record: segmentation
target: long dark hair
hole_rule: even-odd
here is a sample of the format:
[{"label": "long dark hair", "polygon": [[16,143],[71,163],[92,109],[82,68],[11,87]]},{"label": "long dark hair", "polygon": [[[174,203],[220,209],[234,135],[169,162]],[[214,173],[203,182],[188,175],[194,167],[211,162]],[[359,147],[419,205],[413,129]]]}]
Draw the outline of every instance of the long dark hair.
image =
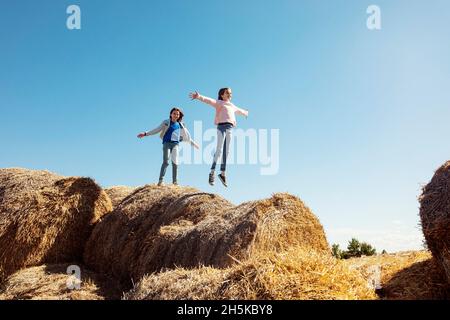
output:
[{"label": "long dark hair", "polygon": [[169,117],[170,115],[169,119],[171,119],[171,114],[175,111],[179,111],[180,115],[180,116],[177,121],[177,122],[181,122],[184,116],[184,114],[180,108],[175,107],[171,109],[170,113]]},{"label": "long dark hair", "polygon": [[222,95],[223,95],[225,91],[229,90],[231,88],[221,88],[218,93],[218,100],[222,100]]}]

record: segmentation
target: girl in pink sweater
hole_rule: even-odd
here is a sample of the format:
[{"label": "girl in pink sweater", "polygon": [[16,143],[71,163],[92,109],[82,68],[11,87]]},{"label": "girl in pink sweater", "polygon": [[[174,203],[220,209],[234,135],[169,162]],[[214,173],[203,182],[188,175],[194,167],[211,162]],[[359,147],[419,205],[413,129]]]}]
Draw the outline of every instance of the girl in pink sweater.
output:
[{"label": "girl in pink sweater", "polygon": [[223,88],[219,90],[218,96],[218,100],[203,96],[197,92],[197,91],[189,94],[190,98],[194,100],[195,99],[210,105],[216,109],[214,124],[217,125],[217,145],[209,177],[209,181],[210,185],[214,185],[214,176],[216,165],[222,151],[221,173],[218,176],[225,187],[227,187],[225,172],[226,170],[226,163],[229,152],[229,148],[232,135],[232,130],[236,125],[236,120],[235,115],[236,113],[247,117],[249,112],[236,106],[231,102],[232,96],[232,92],[230,88]]}]

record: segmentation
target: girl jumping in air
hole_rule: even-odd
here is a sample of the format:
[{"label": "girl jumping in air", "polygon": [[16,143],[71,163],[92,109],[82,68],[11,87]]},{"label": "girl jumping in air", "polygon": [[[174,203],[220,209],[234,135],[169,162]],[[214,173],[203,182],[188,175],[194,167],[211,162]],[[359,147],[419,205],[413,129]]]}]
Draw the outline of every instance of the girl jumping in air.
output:
[{"label": "girl jumping in air", "polygon": [[202,95],[197,92],[198,91],[188,94],[192,100],[196,99],[210,105],[215,108],[216,112],[215,117],[215,123],[217,126],[217,145],[209,177],[209,184],[214,186],[214,177],[216,165],[222,151],[221,173],[218,176],[225,187],[227,187],[226,177],[225,175],[227,158],[229,153],[229,149],[232,135],[232,130],[236,125],[235,113],[242,115],[247,117],[249,112],[236,106],[231,102],[232,96],[232,92],[230,88],[223,88],[218,91],[218,101]]},{"label": "girl jumping in air", "polygon": [[181,141],[189,142],[191,145],[198,149],[199,147],[196,142],[192,140],[189,132],[182,121],[184,114],[179,108],[174,107],[170,112],[170,119],[165,120],[156,128],[147,132],[139,133],[137,137],[142,138],[146,136],[153,135],[160,133],[160,138],[162,139],[163,147],[163,162],[161,167],[158,185],[159,186],[163,185],[163,181],[169,162],[170,155],[172,159],[172,176],[174,185],[178,185],[177,179],[178,161],[178,146]]}]

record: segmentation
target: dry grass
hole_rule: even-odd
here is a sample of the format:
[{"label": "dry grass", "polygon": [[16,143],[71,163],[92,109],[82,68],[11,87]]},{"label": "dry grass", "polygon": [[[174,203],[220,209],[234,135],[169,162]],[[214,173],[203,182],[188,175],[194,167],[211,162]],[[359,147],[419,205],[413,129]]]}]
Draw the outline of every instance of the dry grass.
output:
[{"label": "dry grass", "polygon": [[[201,267],[190,269],[176,268],[145,276],[141,280],[131,291],[125,294],[124,299],[133,300],[168,300],[231,299],[258,300],[262,299],[303,300],[356,299],[361,300],[377,298],[373,289],[368,286],[373,275],[373,266],[380,266],[382,290],[377,291],[382,299],[393,300],[450,299],[449,291],[444,278],[440,277],[430,253],[425,251],[409,252],[358,258],[347,260],[337,260],[327,255],[302,248],[292,248],[282,253],[263,253],[259,256],[252,256],[249,260],[224,269]],[[68,277],[66,273],[67,264],[35,267],[20,271],[9,277],[0,290],[0,299],[59,299],[83,300],[116,299],[120,298],[120,290],[110,279],[102,278],[96,274],[82,268],[82,286],[80,290],[68,290],[66,284]]]},{"label": "dry grass", "polygon": [[23,268],[48,263],[56,263],[81,260],[85,245],[95,223],[106,213],[113,209],[109,198],[91,178],[78,178],[74,177],[66,178],[43,171],[20,169],[14,169],[0,169],[0,282],[13,273]]},{"label": "dry grass", "polygon": [[446,284],[445,277],[428,251],[412,251],[350,259],[345,262],[356,272],[360,272],[365,279],[375,279],[377,271],[380,276],[380,281],[381,289],[376,291],[382,299],[391,300],[418,300],[441,299],[450,299],[450,295],[449,286]]},{"label": "dry grass", "polygon": [[190,270],[179,268],[145,276],[124,298],[130,300],[166,300],[179,299],[196,300],[200,299],[215,300],[221,299],[232,300],[236,299],[251,300],[320,300],[377,299],[374,291],[360,274],[349,269],[343,261],[337,260],[329,255],[300,247],[294,247],[284,252],[262,252],[241,263],[225,269],[216,269],[208,267],[201,267]]},{"label": "dry grass", "polygon": [[450,161],[448,161],[438,169],[429,183],[424,187],[420,199],[420,215],[423,232],[429,249],[437,261],[439,266],[443,269],[447,277],[448,282],[450,283]]},{"label": "dry grass", "polygon": [[121,293],[118,289],[111,285],[110,281],[95,274],[81,267],[81,281],[79,289],[69,289],[68,284],[76,284],[66,272],[69,264],[60,264],[58,265],[44,265],[21,270],[8,277],[0,289],[0,300],[93,300],[116,299],[120,298]]},{"label": "dry grass", "polygon": [[131,187],[127,186],[113,186],[105,189],[103,190],[107,193],[110,198],[113,206],[115,208],[128,196],[133,193],[133,192],[136,188]]},{"label": "dry grass", "polygon": [[165,268],[185,267],[192,268],[201,265],[223,268],[235,264],[234,259],[245,260],[258,252],[284,251],[293,246],[300,245],[328,253],[329,249],[322,226],[318,220],[298,198],[287,194],[275,194],[269,199],[249,202],[235,206],[217,195],[201,192],[195,189],[175,186],[161,187],[152,185],[137,189],[121,203],[112,213],[108,215],[96,226],[87,245],[85,255],[85,263],[95,271],[110,273],[131,285],[130,278],[138,281],[143,275]]}]

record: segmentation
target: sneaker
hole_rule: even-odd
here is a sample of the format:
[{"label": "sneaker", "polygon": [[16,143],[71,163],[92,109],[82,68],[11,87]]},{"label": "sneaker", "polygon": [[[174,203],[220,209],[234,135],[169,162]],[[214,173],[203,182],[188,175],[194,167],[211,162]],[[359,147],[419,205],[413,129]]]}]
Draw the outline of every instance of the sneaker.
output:
[{"label": "sneaker", "polygon": [[175,186],[178,186],[178,182],[174,181],[176,182],[173,182],[174,187]]},{"label": "sneaker", "polygon": [[162,180],[160,180],[157,185],[158,186],[163,186],[164,184]]},{"label": "sneaker", "polygon": [[225,175],[221,174],[218,175],[218,176],[220,180],[225,187],[227,187],[226,179]]},{"label": "sneaker", "polygon": [[214,173],[210,173],[209,176],[209,183],[212,187],[214,184]]}]

